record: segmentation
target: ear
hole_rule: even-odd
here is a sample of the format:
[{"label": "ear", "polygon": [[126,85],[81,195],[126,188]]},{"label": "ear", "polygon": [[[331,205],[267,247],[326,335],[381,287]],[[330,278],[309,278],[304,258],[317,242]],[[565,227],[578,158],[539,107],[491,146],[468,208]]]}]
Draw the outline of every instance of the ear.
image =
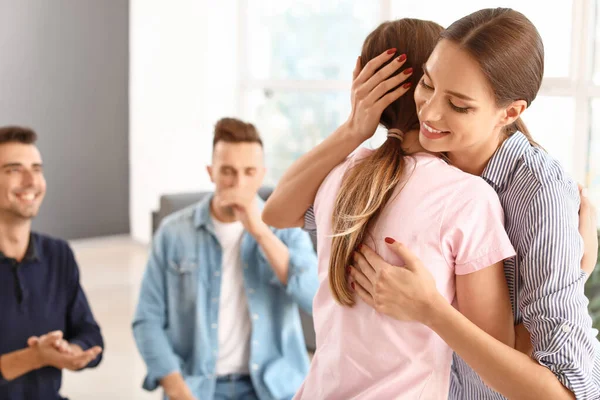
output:
[{"label": "ear", "polygon": [[207,167],[206,168],[212,184],[213,182],[214,184],[213,173],[213,167],[211,165],[207,165]]},{"label": "ear", "polygon": [[527,102],[524,100],[516,100],[508,105],[508,106],[504,108],[502,116],[500,123],[501,126],[506,126],[511,124],[516,121],[527,108]]}]

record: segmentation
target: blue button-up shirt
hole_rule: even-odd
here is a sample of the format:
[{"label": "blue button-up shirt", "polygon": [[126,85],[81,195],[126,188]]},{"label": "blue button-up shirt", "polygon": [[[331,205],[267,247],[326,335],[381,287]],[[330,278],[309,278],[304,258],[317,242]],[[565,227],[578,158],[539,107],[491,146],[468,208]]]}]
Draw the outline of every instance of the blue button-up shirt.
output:
[{"label": "blue button-up shirt", "polygon": [[[149,391],[158,387],[160,379],[173,372],[180,372],[194,395],[201,399],[213,399],[216,383],[215,368],[218,355],[218,323],[222,250],[215,235],[210,210],[211,195],[204,200],[165,219],[155,236],[149,260],[142,284],[139,301],[133,323],[135,340],[149,371],[142,386]],[[298,311],[298,305],[311,315],[313,298],[318,286],[316,255],[308,234],[300,229],[273,230],[277,237],[285,243],[290,253],[288,283],[284,286],[275,275],[262,250],[250,234],[244,232],[241,248],[244,283],[252,325],[250,362],[249,369],[255,391],[261,400],[292,398],[307,374],[309,363]]]}]

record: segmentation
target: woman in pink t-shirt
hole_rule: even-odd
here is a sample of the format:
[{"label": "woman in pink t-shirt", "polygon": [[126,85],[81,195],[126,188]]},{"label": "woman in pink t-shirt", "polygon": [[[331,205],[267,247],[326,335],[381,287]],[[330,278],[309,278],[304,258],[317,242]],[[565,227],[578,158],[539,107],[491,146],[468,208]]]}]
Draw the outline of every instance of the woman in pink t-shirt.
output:
[{"label": "woman in pink t-shirt", "polygon": [[[317,229],[320,286],[314,300],[313,307],[317,347],[308,376],[295,399],[442,399],[448,396],[452,350],[434,332],[423,324],[398,321],[377,312],[357,297],[348,285],[348,267],[359,254],[355,250],[360,243],[371,245],[387,262],[401,265],[401,260],[386,248],[376,245],[389,235],[401,239],[426,261],[438,289],[449,303],[454,303],[468,318],[494,337],[512,346],[514,342],[512,316],[502,261],[515,254],[504,228],[502,208],[493,189],[480,178],[463,172],[449,165],[439,157],[423,152],[418,141],[419,123],[410,87],[421,79],[420,65],[427,61],[442,28],[435,23],[410,19],[384,23],[367,37],[355,72],[354,93],[367,89],[369,75],[375,71],[384,76],[397,75],[378,90],[380,122],[389,132],[387,141],[376,151],[360,149],[339,165],[324,180],[314,198],[314,210]],[[278,221],[268,219],[269,204],[263,215],[267,223],[277,226]]]}]

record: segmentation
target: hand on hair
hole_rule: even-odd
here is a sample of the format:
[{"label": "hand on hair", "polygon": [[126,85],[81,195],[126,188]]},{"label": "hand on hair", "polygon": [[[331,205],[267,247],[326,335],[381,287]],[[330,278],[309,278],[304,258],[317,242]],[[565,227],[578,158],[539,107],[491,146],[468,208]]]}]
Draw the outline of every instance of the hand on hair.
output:
[{"label": "hand on hair", "polygon": [[[410,82],[402,84],[412,75],[412,69],[406,69],[404,72],[391,77],[406,61],[406,55],[396,54],[396,49],[391,49],[369,61],[362,68],[360,56],[357,60],[353,74],[353,81],[351,95],[352,111],[345,125],[363,141],[369,139],[375,132],[383,112],[389,105],[409,91],[411,86]],[[393,57],[396,58],[383,67],[381,67]]]}]

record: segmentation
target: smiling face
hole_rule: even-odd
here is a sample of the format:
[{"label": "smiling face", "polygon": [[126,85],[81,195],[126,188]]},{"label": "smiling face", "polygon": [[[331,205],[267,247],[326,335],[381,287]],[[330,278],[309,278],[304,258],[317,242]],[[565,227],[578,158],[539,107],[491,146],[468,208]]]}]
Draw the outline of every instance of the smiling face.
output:
[{"label": "smiling face", "polygon": [[503,107],[497,105],[494,92],[476,60],[457,44],[449,40],[441,40],[423,67],[425,73],[415,91],[415,100],[421,124],[419,139],[422,146],[431,152],[472,153],[491,148],[495,149],[502,139],[502,128],[516,119],[522,110],[523,102],[518,104],[512,103]]},{"label": "smiling face", "polygon": [[36,216],[41,205],[46,192],[46,183],[43,173],[41,156],[36,146],[32,144],[12,143],[0,144],[0,216],[23,220],[29,220]]}]

